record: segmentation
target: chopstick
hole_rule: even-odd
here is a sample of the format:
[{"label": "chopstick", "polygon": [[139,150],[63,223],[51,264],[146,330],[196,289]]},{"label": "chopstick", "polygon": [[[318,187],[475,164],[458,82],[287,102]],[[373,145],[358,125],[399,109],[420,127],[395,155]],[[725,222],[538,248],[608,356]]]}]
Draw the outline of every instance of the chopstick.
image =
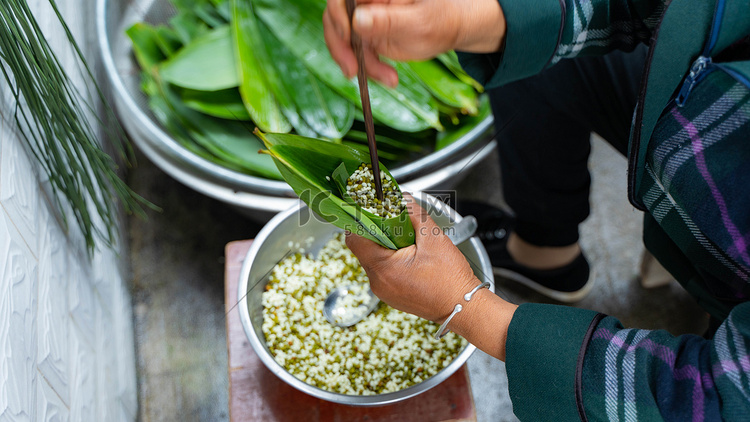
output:
[{"label": "chopstick", "polygon": [[351,44],[358,63],[358,68],[357,75],[367,138],[377,198],[382,202],[384,198],[383,194],[377,150],[375,135],[374,125],[368,87],[364,55],[364,50],[362,41],[358,34],[353,31],[353,17],[356,6],[356,0],[346,0],[346,4],[351,30]]}]

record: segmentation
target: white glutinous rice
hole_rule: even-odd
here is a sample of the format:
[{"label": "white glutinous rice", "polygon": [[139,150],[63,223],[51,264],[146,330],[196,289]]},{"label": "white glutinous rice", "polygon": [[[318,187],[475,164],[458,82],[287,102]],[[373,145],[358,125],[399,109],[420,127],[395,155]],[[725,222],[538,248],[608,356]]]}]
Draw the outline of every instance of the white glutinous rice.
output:
[{"label": "white glutinous rice", "polygon": [[464,339],[452,332],[437,341],[433,336],[438,327],[434,323],[391,308],[383,303],[364,320],[349,328],[334,327],[323,317],[323,304],[329,292],[338,286],[351,285],[364,285],[369,282],[357,259],[346,246],[343,235],[339,234],[326,243],[317,258],[299,253],[288,257],[275,266],[271,274],[263,296],[263,330],[268,347],[277,362],[294,376],[306,383],[331,392],[352,395],[371,395],[397,391],[419,383],[434,375],[453,361],[468,344]]},{"label": "white glutinous rice", "polygon": [[377,197],[372,168],[370,164],[363,163],[359,167],[347,180],[346,193],[363,209],[381,217],[388,218],[392,218],[401,214],[404,210],[406,206],[403,197],[393,181],[385,172],[380,172],[381,185],[383,192],[383,201],[380,201]]}]

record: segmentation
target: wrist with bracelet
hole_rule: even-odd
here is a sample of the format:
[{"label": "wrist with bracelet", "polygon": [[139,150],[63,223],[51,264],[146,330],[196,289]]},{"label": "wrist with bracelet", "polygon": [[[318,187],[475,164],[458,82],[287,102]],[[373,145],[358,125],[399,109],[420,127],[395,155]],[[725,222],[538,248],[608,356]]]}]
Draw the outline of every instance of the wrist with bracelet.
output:
[{"label": "wrist with bracelet", "polygon": [[[435,339],[440,339],[451,330],[446,328],[449,323],[457,314],[463,310],[464,305],[459,303],[455,305],[453,310],[447,318],[441,325],[435,334]],[[476,292],[483,288],[488,288],[491,286],[491,282],[485,281],[475,287],[470,291],[463,296],[464,301],[469,302],[472,298]]]}]

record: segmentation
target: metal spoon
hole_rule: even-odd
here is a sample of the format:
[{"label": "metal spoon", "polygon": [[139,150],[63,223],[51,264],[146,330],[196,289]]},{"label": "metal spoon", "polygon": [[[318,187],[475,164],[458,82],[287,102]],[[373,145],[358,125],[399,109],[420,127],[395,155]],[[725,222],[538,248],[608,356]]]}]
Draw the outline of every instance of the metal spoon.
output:
[{"label": "metal spoon", "polygon": [[[366,317],[376,308],[380,301],[374,294],[368,284],[365,288],[366,299],[356,307],[345,306],[344,302],[346,296],[355,294],[357,291],[361,294],[361,289],[351,285],[339,287],[335,289],[329,294],[324,303],[323,312],[326,318],[332,325],[345,328],[354,325]],[[471,216],[464,216],[462,220],[449,228],[444,232],[454,245],[458,245],[472,237],[477,228],[478,223],[475,217]],[[350,300],[357,301],[356,297]]]}]

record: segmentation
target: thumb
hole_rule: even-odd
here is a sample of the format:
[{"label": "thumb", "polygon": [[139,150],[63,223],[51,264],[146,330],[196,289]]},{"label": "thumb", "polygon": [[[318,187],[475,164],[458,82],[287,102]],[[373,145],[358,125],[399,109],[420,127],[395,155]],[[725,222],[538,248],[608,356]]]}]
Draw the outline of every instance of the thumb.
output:
[{"label": "thumb", "polygon": [[364,39],[370,40],[387,39],[397,39],[399,35],[403,36],[412,32],[414,24],[419,20],[421,14],[419,8],[412,4],[386,4],[368,4],[359,6],[355,11],[353,22],[354,30]]}]

